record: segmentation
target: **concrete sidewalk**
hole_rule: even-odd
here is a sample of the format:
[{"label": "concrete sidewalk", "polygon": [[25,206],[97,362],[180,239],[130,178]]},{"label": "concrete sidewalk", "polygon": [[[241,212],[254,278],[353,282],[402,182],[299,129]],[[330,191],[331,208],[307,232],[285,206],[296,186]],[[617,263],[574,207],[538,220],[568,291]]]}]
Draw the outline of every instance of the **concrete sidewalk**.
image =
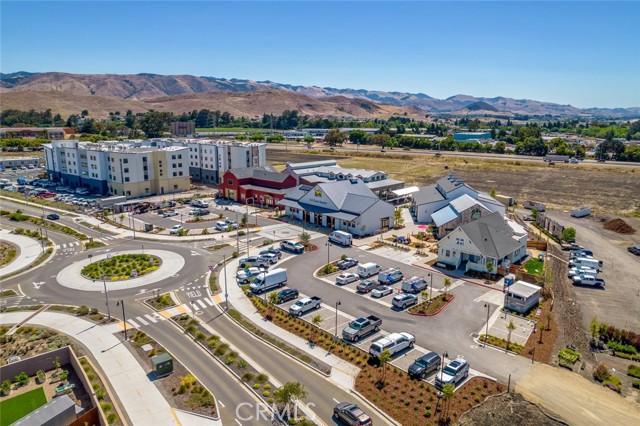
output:
[{"label": "concrete sidewalk", "polygon": [[35,261],[43,252],[41,243],[34,239],[20,235],[12,234],[9,230],[3,229],[0,232],[0,240],[7,241],[19,247],[19,253],[13,261],[7,265],[0,268],[0,276],[7,275],[26,267]]},{"label": "concrete sidewalk", "polygon": [[[339,386],[350,391],[354,388],[355,378],[360,370],[359,368],[329,353],[325,350],[317,346],[310,346],[308,341],[281,328],[269,321],[265,321],[262,316],[258,313],[253,305],[236,282],[236,271],[240,260],[234,259],[227,266],[228,297],[230,302],[240,313],[259,327],[285,341],[290,345],[311,356],[324,362],[332,367],[330,376],[331,380]],[[218,281],[220,283],[224,282],[224,268],[220,273]],[[224,303],[222,298],[218,295],[214,300]],[[286,255],[283,260],[288,258]]]},{"label": "concrete sidewalk", "polygon": [[[116,336],[112,334],[114,327],[103,327],[77,317],[64,314],[45,311],[27,321],[32,325],[45,326],[59,331],[81,342],[91,353],[97,361],[131,421],[132,425],[151,426],[192,424],[189,420],[192,414],[182,412],[178,415],[147,376],[147,372],[143,369],[135,358]],[[10,324],[18,323],[29,317],[34,312],[14,312],[0,314],[0,324]],[[209,420],[208,425],[216,425],[221,423]]]}]

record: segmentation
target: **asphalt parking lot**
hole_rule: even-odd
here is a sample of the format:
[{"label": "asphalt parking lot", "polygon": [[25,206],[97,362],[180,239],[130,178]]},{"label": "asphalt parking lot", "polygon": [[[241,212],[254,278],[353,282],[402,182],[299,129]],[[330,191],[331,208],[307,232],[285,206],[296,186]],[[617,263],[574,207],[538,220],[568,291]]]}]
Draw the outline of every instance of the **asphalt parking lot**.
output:
[{"label": "asphalt parking lot", "polygon": [[[547,214],[566,226],[571,226],[576,229],[577,243],[592,250],[595,258],[603,261],[603,267],[599,277],[605,280],[606,285],[604,289],[586,286],[573,286],[576,302],[581,307],[583,324],[586,328],[593,317],[597,317],[598,321],[628,329],[640,329],[640,286],[638,286],[638,277],[640,277],[640,258],[628,252],[626,248],[632,245],[640,244],[640,220],[629,218],[623,219],[638,231],[633,235],[620,234],[604,229],[601,222],[598,218],[588,217],[580,219],[571,217],[568,213],[556,212],[550,212]],[[611,216],[607,220],[615,218]]]}]

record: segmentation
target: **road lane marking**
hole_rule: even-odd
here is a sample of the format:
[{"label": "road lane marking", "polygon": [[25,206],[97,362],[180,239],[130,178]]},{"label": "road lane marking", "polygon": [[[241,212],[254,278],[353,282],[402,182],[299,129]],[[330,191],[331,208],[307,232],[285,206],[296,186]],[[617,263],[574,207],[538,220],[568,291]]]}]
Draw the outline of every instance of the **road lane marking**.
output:
[{"label": "road lane marking", "polygon": [[331,398],[337,403],[341,402],[339,401],[335,398]]},{"label": "road lane marking", "polygon": [[215,305],[211,299],[209,298],[205,298],[207,299],[204,299],[209,306],[213,306]]},{"label": "road lane marking", "polygon": [[131,326],[135,328],[139,328],[140,326],[134,321],[130,319],[126,321],[131,325]]},{"label": "road lane marking", "polygon": [[137,317],[136,320],[140,322],[143,325],[148,325],[150,324],[141,317]]},{"label": "road lane marking", "polygon": [[218,404],[220,404],[224,409],[225,407],[225,405],[221,402],[223,401],[218,400]]},{"label": "road lane marking", "polygon": [[235,421],[238,425],[243,426],[242,423],[239,422],[238,419],[234,418]]},{"label": "road lane marking", "polygon": [[158,321],[153,317],[148,314],[145,314],[145,317],[150,321],[153,323],[157,323]]},{"label": "road lane marking", "polygon": [[198,305],[199,305],[203,308],[207,308],[207,306],[203,301],[199,299],[199,300],[196,301]]}]

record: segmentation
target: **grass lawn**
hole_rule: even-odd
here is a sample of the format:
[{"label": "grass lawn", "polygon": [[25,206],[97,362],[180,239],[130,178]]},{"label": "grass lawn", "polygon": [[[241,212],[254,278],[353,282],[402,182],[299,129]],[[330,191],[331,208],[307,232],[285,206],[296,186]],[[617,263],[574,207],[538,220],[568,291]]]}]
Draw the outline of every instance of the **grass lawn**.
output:
[{"label": "grass lawn", "polygon": [[102,261],[94,262],[84,267],[81,272],[82,275],[91,279],[100,279],[104,273],[106,279],[111,280],[121,280],[141,276],[154,271],[162,264],[161,259],[157,256],[142,254],[126,254],[124,255],[118,255]]},{"label": "grass lawn", "polygon": [[533,258],[526,261],[523,266],[527,272],[528,273],[533,275],[542,276],[543,270],[543,261]]},{"label": "grass lawn", "polygon": [[0,426],[7,426],[18,420],[46,403],[47,401],[42,386],[36,389],[0,402]]}]

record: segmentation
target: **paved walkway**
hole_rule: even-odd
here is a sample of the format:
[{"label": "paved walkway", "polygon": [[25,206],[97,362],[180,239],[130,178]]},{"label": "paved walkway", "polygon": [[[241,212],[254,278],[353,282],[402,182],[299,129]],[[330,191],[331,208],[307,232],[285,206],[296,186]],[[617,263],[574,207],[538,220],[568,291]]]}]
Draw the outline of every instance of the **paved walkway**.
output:
[{"label": "paved walkway", "polygon": [[[235,259],[227,265],[228,298],[231,304],[243,315],[259,327],[270,333],[283,339],[289,344],[309,355],[321,360],[332,367],[331,374],[331,378],[337,385],[349,390],[353,389],[356,377],[359,371],[359,368],[331,354],[328,354],[326,350],[316,346],[313,347],[309,346],[308,341],[284,330],[271,322],[265,321],[237,284],[235,275],[238,265],[239,260]],[[220,273],[218,282],[224,282],[224,268]],[[218,295],[214,298],[217,302],[222,302],[224,296]],[[283,260],[287,258],[286,255]]]},{"label": "paved walkway", "polygon": [[[185,259],[181,256],[172,252],[161,250],[146,250],[144,254],[149,254],[157,256],[161,258],[163,262],[159,269],[141,277],[122,281],[105,281],[109,291],[114,290],[122,290],[151,284],[175,275],[179,271],[185,266]],[[75,262],[63,269],[57,274],[56,279],[59,284],[65,287],[85,291],[104,291],[104,283],[100,280],[92,280],[82,277],[81,270],[90,263],[98,262],[109,257],[124,254],[140,254],[140,250],[130,250],[126,251],[118,251],[113,253],[97,255],[92,258]]]},{"label": "paved walkway", "polygon": [[[129,417],[132,425],[138,426],[181,425],[172,408],[152,382],[147,378],[147,373],[129,351],[109,329],[80,318],[64,314],[45,311],[29,320],[29,324],[53,328],[78,340],[88,349],[97,361]],[[19,323],[34,313],[31,312],[14,312],[0,314],[0,323],[8,324]]]},{"label": "paved walkway", "polygon": [[19,253],[13,261],[0,269],[0,276],[10,274],[28,266],[36,260],[43,252],[41,243],[34,239],[20,235],[13,234],[8,230],[2,229],[0,232],[0,240],[6,241],[19,247]]}]

